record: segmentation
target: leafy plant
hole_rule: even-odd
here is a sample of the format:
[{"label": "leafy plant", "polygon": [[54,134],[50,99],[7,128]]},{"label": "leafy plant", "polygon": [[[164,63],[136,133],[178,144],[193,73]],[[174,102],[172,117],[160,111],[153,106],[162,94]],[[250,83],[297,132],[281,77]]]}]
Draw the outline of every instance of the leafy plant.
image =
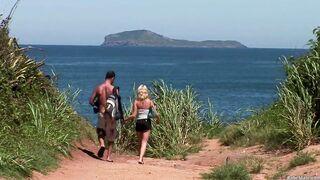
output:
[{"label": "leafy plant", "polygon": [[291,169],[295,167],[308,164],[312,162],[315,162],[316,161],[315,157],[311,154],[307,152],[298,152],[298,154],[290,161],[288,169]]},{"label": "leafy plant", "polygon": [[[202,110],[204,109],[202,105],[197,99],[197,95],[189,85],[184,89],[180,90],[174,89],[172,86],[168,85],[163,81],[155,81],[151,90],[151,96],[154,97],[157,105],[157,110],[160,115],[161,121],[159,125],[153,124],[152,131],[149,143],[147,155],[154,157],[176,158],[178,155],[182,158],[191,152],[197,152],[200,148],[199,143],[203,137],[207,137],[209,130],[213,134],[213,129],[218,129],[221,125],[217,115],[212,110],[212,105],[209,104],[208,109]],[[136,136],[134,130],[134,122],[124,125],[121,130],[120,138],[117,144],[120,149],[125,150],[136,150]]]},{"label": "leafy plant", "polygon": [[238,162],[244,165],[247,169],[249,173],[256,174],[260,172],[263,168],[264,163],[263,159],[259,158],[260,157],[250,156],[246,156],[238,160]]},{"label": "leafy plant", "polygon": [[319,142],[320,130],[320,72],[320,28],[313,30],[316,38],[310,41],[310,51],[307,55],[297,58],[284,58],[284,66],[287,77],[283,83],[281,83],[278,89],[279,100],[268,108],[257,113],[243,121],[237,124],[232,125],[224,130],[220,135],[220,140],[223,144],[228,145],[248,146],[258,144],[264,144],[267,150],[268,149],[291,148],[297,150],[301,149],[308,145]]},{"label": "leafy plant", "polygon": [[203,179],[214,180],[232,180],[236,179],[243,180],[250,180],[251,178],[249,173],[244,165],[240,163],[230,163],[232,164],[227,164],[213,169],[212,172],[205,174],[202,175]]},{"label": "leafy plant", "polygon": [[15,39],[8,36],[7,24],[11,18],[8,18],[1,22],[0,29],[0,120],[0,177],[21,178],[31,176],[32,171],[39,171],[44,173],[48,170],[57,166],[57,157],[59,154],[68,155],[72,147],[73,142],[83,137],[92,137],[92,127],[74,111],[71,105],[74,98],[78,93],[60,92],[44,74],[38,69],[44,62],[37,62],[29,58],[25,53],[26,49],[20,48]]}]

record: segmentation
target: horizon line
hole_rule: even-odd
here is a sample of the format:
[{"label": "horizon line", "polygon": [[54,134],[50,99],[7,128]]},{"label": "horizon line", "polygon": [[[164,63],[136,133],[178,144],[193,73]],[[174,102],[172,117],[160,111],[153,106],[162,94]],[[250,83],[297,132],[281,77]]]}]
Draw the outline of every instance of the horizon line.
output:
[{"label": "horizon line", "polygon": [[[132,48],[174,48],[197,49],[285,49],[308,50],[309,48],[310,47],[303,48],[285,47],[252,47],[246,46],[246,48],[213,48],[189,47],[149,47],[145,46],[147,47],[131,47]],[[96,47],[113,48],[124,48],[122,47],[106,47],[99,45],[80,44],[47,44],[29,43],[20,43],[20,45],[25,46],[81,46]],[[130,48],[130,45],[125,48]]]}]

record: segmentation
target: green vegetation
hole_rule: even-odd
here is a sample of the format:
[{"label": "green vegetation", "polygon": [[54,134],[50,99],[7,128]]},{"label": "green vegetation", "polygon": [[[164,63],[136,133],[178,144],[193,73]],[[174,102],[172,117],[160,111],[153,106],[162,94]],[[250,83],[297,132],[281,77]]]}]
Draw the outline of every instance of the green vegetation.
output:
[{"label": "green vegetation", "polygon": [[237,179],[242,180],[250,180],[251,178],[249,173],[244,164],[240,163],[231,163],[215,168],[212,172],[205,174],[203,174],[203,178],[209,180],[233,180]]},{"label": "green vegetation", "polygon": [[282,114],[289,127],[292,136],[291,140],[295,147],[299,149],[318,141],[319,133],[319,126],[318,126],[320,115],[320,55],[319,57],[320,49],[320,27],[314,31],[317,37],[316,41],[311,41],[311,50],[308,56],[297,59],[289,59],[285,64],[287,75],[287,79],[281,86],[279,94],[281,103],[283,104],[285,110],[283,114]]},{"label": "green vegetation", "polygon": [[288,171],[298,166],[300,166],[308,164],[316,161],[315,157],[317,154],[317,152],[312,153],[304,152],[298,152],[296,156],[288,163],[290,164],[280,166],[277,171],[272,177],[271,177],[267,179],[272,179],[274,180],[284,178],[287,174]]},{"label": "green vegetation", "polygon": [[260,172],[263,168],[263,160],[260,158],[252,156],[246,156],[241,158],[234,162],[231,162],[227,161],[226,164],[213,169],[210,173],[203,174],[202,177],[205,179],[229,180],[231,180],[235,179],[244,180],[251,179],[250,173],[252,174],[256,174]]},{"label": "green vegetation", "polygon": [[263,168],[264,161],[261,158],[252,156],[247,156],[245,157],[244,157],[238,160],[239,163],[245,165],[245,166],[249,173],[256,174],[260,172]]},{"label": "green vegetation", "polygon": [[287,77],[285,81],[279,86],[279,101],[267,109],[257,113],[245,120],[237,124],[232,125],[228,127],[221,133],[220,138],[221,142],[226,145],[247,146],[258,144],[264,144],[267,149],[277,149],[282,148],[301,149],[306,146],[319,141],[319,136],[320,100],[320,28],[314,30],[317,39],[310,41],[310,52],[306,55],[297,59],[293,58],[288,59],[284,59],[285,70]]},{"label": "green vegetation", "polygon": [[[198,151],[200,148],[199,143],[203,137],[212,137],[221,128],[221,124],[217,115],[214,113],[210,104],[208,109],[204,110],[202,104],[197,99],[197,95],[188,85],[185,89],[179,90],[175,89],[171,86],[166,85],[163,81],[155,81],[151,90],[151,94],[154,98],[157,105],[158,112],[160,115],[161,121],[159,125],[153,124],[153,128],[147,152],[148,156],[154,157],[179,158],[184,158],[189,153]],[[117,145],[120,150],[135,151],[137,143],[134,127],[134,121],[123,126],[121,135],[117,143]]]},{"label": "green vegetation", "polygon": [[31,176],[33,170],[45,173],[48,170],[57,166],[57,157],[60,155],[68,155],[72,147],[72,143],[81,138],[90,136],[92,128],[71,108],[72,97],[78,93],[64,92],[59,92],[50,80],[38,69],[43,63],[36,62],[25,55],[25,49],[19,47],[15,39],[8,36],[8,30],[7,26],[9,18],[1,22],[0,29],[0,120],[0,177],[6,177],[21,178]]},{"label": "green vegetation", "polygon": [[279,167],[277,170],[277,172],[270,178],[267,179],[277,180],[286,178],[287,173],[287,169],[283,167]]},{"label": "green vegetation", "polygon": [[290,135],[287,124],[283,121],[280,120],[283,119],[281,114],[283,111],[283,107],[279,104],[274,104],[268,109],[257,112],[252,116],[245,120],[239,123],[230,125],[226,127],[220,135],[220,140],[224,145],[245,146],[250,146],[258,144],[264,144],[265,148],[269,150],[282,148],[289,146],[290,142],[288,142]]},{"label": "green vegetation", "polygon": [[315,157],[311,154],[307,152],[300,152],[290,161],[288,169],[291,169],[295,167],[308,164],[312,162],[315,162],[316,161]]}]

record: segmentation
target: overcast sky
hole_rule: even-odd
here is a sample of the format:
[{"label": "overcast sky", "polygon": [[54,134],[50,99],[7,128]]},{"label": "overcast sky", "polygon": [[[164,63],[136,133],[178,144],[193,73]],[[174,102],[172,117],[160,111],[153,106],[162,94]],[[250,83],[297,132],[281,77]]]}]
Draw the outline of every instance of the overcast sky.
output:
[{"label": "overcast sky", "polygon": [[[237,40],[250,47],[273,48],[307,48],[306,44],[309,39],[313,38],[312,31],[315,27],[320,26],[320,0],[205,0],[76,0],[22,0],[17,9],[11,24],[11,34],[17,37],[20,43],[29,44],[53,44],[76,45],[100,45],[107,34],[130,30],[147,29],[171,38],[194,40]],[[7,14],[15,0],[0,0],[0,13]]]}]

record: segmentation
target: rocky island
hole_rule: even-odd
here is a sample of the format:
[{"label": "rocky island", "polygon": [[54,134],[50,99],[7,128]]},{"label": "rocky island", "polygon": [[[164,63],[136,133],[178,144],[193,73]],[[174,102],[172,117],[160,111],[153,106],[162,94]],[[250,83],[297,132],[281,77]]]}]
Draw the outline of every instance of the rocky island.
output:
[{"label": "rocky island", "polygon": [[173,47],[194,48],[248,48],[239,42],[230,40],[225,41],[217,40],[195,41],[172,39],[148,30],[134,30],[132,31],[126,31],[118,33],[105,36],[105,39],[101,46],[108,47]]}]

